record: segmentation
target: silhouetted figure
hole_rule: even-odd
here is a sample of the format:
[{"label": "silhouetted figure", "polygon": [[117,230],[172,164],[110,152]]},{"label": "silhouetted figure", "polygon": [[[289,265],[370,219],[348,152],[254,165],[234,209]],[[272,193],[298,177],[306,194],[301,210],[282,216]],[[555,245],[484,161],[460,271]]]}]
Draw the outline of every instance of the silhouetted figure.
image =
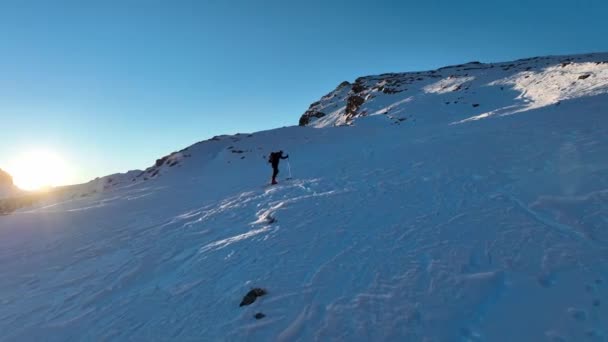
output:
[{"label": "silhouetted figure", "polygon": [[271,152],[268,161],[272,166],[273,169],[272,180],[271,184],[277,184],[276,178],[279,172],[278,166],[281,159],[286,159],[290,157],[288,155],[284,156],[283,155],[283,150],[276,152]]}]

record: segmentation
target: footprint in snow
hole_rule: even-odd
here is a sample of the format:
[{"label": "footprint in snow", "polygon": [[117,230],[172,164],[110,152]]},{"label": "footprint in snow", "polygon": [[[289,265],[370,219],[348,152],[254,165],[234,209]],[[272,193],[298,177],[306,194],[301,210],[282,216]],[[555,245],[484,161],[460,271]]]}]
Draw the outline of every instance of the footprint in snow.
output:
[{"label": "footprint in snow", "polygon": [[555,279],[553,275],[549,273],[545,273],[538,276],[537,280],[540,285],[545,288],[549,288],[553,286],[555,282]]},{"label": "footprint in snow", "polygon": [[574,308],[568,308],[567,313],[573,318],[578,321],[585,321],[587,318],[587,313],[585,310]]}]

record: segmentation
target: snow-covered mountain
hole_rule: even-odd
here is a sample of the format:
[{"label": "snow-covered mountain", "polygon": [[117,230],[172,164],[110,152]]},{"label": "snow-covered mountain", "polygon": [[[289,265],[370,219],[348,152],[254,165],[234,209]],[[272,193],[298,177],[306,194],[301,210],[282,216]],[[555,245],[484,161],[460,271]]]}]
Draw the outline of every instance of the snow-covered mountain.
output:
[{"label": "snow-covered mountain", "polygon": [[[534,341],[551,340],[604,341],[608,335],[608,138],[608,54],[552,57],[496,64],[470,64],[427,72],[364,77],[353,84],[344,84],[311,107],[298,126],[210,139],[158,160],[153,167],[111,180],[102,177],[77,196],[51,196],[0,218],[0,329],[4,341],[66,340],[345,341]],[[278,186],[267,186],[271,171],[266,158],[269,152],[282,149],[291,157],[282,163]]]},{"label": "snow-covered mountain", "polygon": [[587,55],[543,57],[524,59],[512,62],[487,64],[476,62],[442,68],[430,71],[386,74],[375,76],[360,77],[352,84],[346,81],[311,106],[300,118],[300,125],[319,127],[349,124],[358,117],[382,115],[397,122],[408,120],[421,120],[437,122],[454,122],[519,113],[551,105],[560,105],[562,101],[606,93],[606,84],[608,77],[608,54],[589,54]]}]

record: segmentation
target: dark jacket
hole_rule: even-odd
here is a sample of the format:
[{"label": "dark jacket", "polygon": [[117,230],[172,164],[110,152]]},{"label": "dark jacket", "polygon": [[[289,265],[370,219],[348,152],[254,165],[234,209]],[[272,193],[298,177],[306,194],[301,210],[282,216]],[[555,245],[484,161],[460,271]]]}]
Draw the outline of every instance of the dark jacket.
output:
[{"label": "dark jacket", "polygon": [[272,152],[269,156],[268,162],[271,163],[273,168],[279,167],[278,166],[280,159],[286,159],[290,157],[288,155],[284,156],[283,155],[283,151],[278,151],[280,152]]}]

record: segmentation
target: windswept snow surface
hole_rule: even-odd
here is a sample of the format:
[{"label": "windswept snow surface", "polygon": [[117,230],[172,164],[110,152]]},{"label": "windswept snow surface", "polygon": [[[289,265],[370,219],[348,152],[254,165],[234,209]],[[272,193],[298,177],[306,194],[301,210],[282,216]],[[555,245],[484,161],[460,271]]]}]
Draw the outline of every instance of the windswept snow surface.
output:
[{"label": "windswept snow surface", "polygon": [[[608,330],[608,94],[591,94],[505,116],[498,115],[467,121],[446,118],[396,123],[382,114],[356,120],[350,127],[290,127],[247,135],[226,136],[191,146],[183,152],[191,156],[156,178],[83,197],[47,202],[0,217],[0,339],[10,341],[174,340],[179,341],[372,341],[607,341]],[[288,161],[282,161],[279,186],[265,187],[271,172],[264,156],[276,148],[287,151],[294,180],[286,181]],[[250,306],[238,307],[243,295],[256,286],[269,291]],[[475,116],[463,109],[457,116],[463,118]],[[267,315],[258,321],[253,317],[258,311]]]}]

